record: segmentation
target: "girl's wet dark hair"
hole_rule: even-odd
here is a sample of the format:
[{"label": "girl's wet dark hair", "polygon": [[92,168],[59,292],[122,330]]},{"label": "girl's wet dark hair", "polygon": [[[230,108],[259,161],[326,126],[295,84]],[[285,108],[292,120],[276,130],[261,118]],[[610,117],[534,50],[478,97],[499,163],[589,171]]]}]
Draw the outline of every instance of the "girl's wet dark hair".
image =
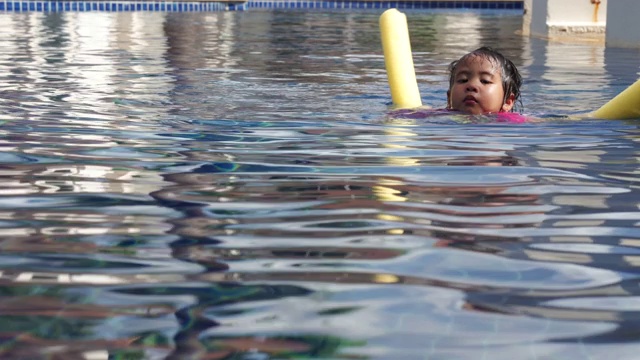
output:
[{"label": "girl's wet dark hair", "polygon": [[[455,79],[455,71],[458,64],[472,57],[478,57],[486,59],[499,66],[501,73],[502,84],[505,95],[504,94],[503,104],[512,93],[514,96],[514,104],[520,103],[520,88],[522,84],[522,78],[517,68],[514,63],[499,52],[489,47],[481,47],[467,54],[450,64],[448,69],[450,74],[449,85],[450,90],[453,87]],[[514,106],[513,111],[516,107]]]}]

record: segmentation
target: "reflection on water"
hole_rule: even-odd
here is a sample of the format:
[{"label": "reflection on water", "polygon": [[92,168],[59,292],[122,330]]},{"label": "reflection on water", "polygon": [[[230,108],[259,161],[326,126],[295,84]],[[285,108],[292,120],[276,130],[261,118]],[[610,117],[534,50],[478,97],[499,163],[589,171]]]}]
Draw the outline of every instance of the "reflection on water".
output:
[{"label": "reflection on water", "polygon": [[0,359],[514,359],[635,359],[638,306],[637,268],[640,263],[637,125],[630,121],[567,120],[565,116],[593,110],[636,79],[638,50],[605,49],[595,44],[549,43],[516,35],[522,24],[520,14],[412,12],[409,17],[423,102],[438,108],[444,106],[448,62],[481,45],[496,46],[512,58],[525,75],[524,109],[546,120],[528,124],[466,123],[444,116],[427,119],[389,119],[388,93],[375,12],[253,11],[234,13],[0,13],[0,109],[0,312],[2,316]]}]

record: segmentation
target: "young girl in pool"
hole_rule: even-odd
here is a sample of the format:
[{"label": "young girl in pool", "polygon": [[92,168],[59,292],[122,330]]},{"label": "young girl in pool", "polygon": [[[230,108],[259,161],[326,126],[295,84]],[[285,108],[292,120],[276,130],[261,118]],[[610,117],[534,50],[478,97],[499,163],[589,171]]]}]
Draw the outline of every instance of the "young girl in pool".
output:
[{"label": "young girl in pool", "polygon": [[513,62],[505,57],[500,53],[488,47],[482,47],[467,54],[450,64],[449,69],[450,74],[449,83],[449,89],[447,93],[447,109],[475,115],[508,112],[513,109],[520,96],[520,88],[522,84],[522,78]]},{"label": "young girl in pool", "polygon": [[423,118],[441,115],[449,115],[453,111],[460,113],[474,115],[493,115],[490,120],[501,122],[524,122],[527,118],[517,113],[511,112],[520,98],[520,88],[522,84],[522,78],[514,63],[499,52],[488,47],[482,47],[463,56],[449,65],[449,88],[447,92],[447,106],[444,111],[432,110],[402,110],[392,112],[392,117],[409,118]]}]

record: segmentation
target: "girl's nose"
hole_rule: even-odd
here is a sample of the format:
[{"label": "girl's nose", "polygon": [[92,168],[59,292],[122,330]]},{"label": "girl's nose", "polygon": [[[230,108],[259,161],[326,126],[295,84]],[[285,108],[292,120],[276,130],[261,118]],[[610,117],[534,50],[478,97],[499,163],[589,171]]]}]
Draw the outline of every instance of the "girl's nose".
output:
[{"label": "girl's nose", "polygon": [[471,81],[467,83],[466,91],[477,91],[478,89],[477,85],[475,84],[476,83]]}]

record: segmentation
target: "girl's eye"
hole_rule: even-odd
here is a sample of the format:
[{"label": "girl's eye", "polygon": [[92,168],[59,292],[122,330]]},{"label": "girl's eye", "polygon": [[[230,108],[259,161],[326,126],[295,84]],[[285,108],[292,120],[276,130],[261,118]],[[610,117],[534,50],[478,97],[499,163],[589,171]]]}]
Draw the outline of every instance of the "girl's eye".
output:
[{"label": "girl's eye", "polygon": [[459,83],[466,83],[467,81],[467,79],[465,78],[460,78],[456,81]]},{"label": "girl's eye", "polygon": [[485,84],[489,84],[493,83],[489,80],[487,80],[483,79],[482,81],[481,79],[481,83]]}]

